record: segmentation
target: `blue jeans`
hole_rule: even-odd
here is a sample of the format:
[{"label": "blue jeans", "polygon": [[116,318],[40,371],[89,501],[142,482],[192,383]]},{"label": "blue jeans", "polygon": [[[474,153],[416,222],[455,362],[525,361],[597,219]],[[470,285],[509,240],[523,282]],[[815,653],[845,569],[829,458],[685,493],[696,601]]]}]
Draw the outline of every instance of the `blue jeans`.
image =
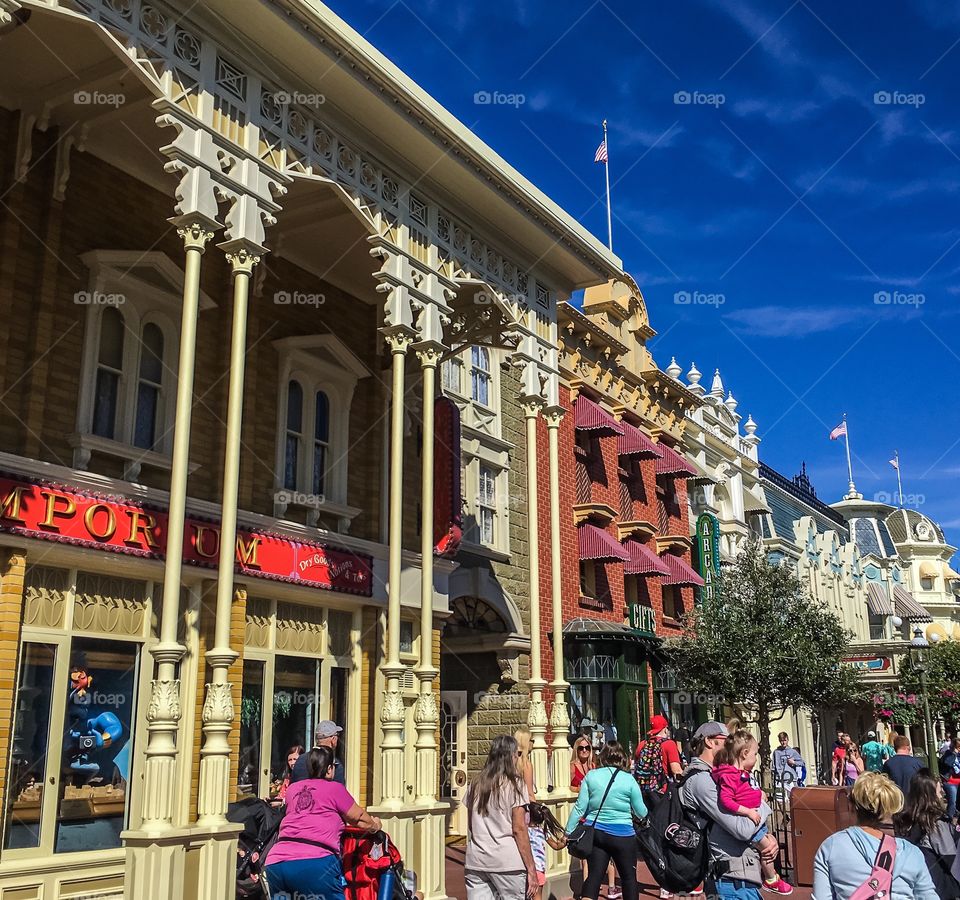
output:
[{"label": "blue jeans", "polygon": [[958,785],[954,784],[944,783],[943,787],[948,806],[946,815],[950,820],[956,815],[957,811]]},{"label": "blue jeans", "polygon": [[714,883],[714,892],[717,897],[733,898],[733,900],[761,900],[761,894],[758,886],[753,883],[741,879],[719,878]]},{"label": "blue jeans", "polygon": [[750,840],[755,843],[763,839],[768,833],[768,827],[766,824],[762,824],[754,834]]},{"label": "blue jeans", "polygon": [[319,858],[286,861],[266,866],[265,870],[272,900],[344,900],[343,874],[340,860],[333,856]]}]

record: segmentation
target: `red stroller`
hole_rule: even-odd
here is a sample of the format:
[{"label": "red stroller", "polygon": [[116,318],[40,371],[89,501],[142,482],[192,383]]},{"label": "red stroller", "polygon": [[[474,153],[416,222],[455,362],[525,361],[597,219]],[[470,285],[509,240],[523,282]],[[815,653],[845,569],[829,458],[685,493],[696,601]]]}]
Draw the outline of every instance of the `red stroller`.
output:
[{"label": "red stroller", "polygon": [[342,844],[342,867],[346,884],[345,893],[347,900],[415,900],[415,895],[407,884],[407,875],[401,855],[389,837],[382,831],[374,834],[348,827],[343,833]]}]

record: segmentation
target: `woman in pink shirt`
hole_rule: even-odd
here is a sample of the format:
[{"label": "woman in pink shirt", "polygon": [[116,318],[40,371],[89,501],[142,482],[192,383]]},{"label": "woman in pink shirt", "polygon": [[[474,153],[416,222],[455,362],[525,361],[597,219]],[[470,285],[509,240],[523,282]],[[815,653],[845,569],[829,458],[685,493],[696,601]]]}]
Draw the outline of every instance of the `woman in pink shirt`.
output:
[{"label": "woman in pink shirt", "polygon": [[[771,842],[776,845],[776,839],[768,833],[768,829],[761,816],[760,810],[764,803],[763,793],[751,783],[750,777],[757,760],[758,743],[752,734],[744,730],[738,730],[727,737],[723,748],[717,753],[712,774],[718,789],[718,804],[720,809],[731,814],[750,818],[759,827],[751,840],[761,848]],[[792,894],[793,888],[779,876],[772,862],[766,861],[760,857],[765,889],[773,893]]]},{"label": "woman in pink shirt", "polygon": [[331,900],[344,900],[342,867],[340,860],[342,833],[346,824],[365,829],[372,833],[381,830],[380,818],[371,816],[355,802],[344,786],[333,780],[333,752],[328,746],[311,749],[307,763],[308,778],[289,785],[286,792],[286,812],[280,826],[279,837],[267,856],[265,872],[272,897],[288,895],[296,897],[321,896]]}]

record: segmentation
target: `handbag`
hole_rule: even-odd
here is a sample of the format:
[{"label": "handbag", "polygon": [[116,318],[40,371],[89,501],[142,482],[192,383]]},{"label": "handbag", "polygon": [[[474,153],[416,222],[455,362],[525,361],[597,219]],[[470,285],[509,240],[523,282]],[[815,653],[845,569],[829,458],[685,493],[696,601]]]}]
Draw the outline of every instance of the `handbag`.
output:
[{"label": "handbag", "polygon": [[588,824],[585,817],[581,818],[579,822],[568,836],[566,847],[571,856],[580,859],[587,859],[593,851],[595,826],[600,812],[615,779],[620,770],[615,769],[603,795],[592,822]]},{"label": "handbag", "polygon": [[892,881],[892,872],[896,857],[896,841],[889,835],[883,833],[870,874],[866,880],[850,895],[850,900],[874,900],[890,896]]}]

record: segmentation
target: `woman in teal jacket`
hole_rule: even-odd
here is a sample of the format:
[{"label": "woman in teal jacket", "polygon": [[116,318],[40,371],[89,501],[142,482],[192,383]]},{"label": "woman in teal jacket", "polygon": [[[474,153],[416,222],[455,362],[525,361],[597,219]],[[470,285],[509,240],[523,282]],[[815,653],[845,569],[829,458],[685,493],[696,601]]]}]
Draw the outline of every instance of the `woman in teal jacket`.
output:
[{"label": "woman in teal jacket", "polygon": [[571,833],[581,819],[592,825],[596,816],[593,851],[587,860],[587,876],[582,893],[583,900],[597,900],[608,865],[612,859],[619,875],[624,900],[638,900],[639,891],[636,873],[637,867],[637,844],[632,816],[643,818],[648,814],[638,786],[628,771],[629,758],[618,742],[607,742],[600,752],[599,767],[588,772],[581,785],[580,792],[567,824],[567,834]]}]

